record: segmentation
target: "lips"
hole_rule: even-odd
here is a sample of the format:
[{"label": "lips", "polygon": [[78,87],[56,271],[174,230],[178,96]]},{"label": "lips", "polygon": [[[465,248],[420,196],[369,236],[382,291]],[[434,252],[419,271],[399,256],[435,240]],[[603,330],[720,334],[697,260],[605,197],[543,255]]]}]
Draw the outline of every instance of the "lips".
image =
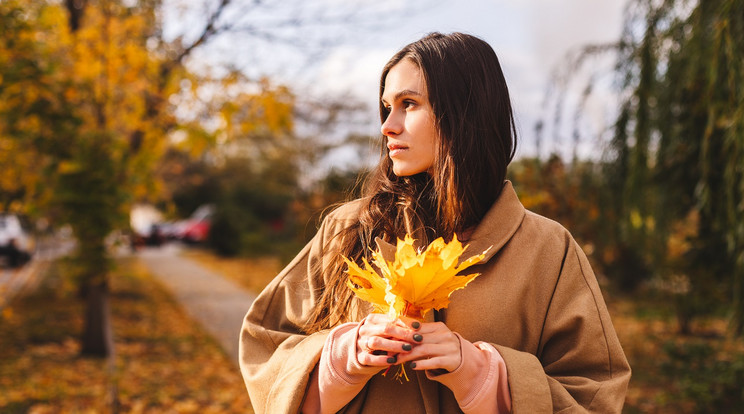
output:
[{"label": "lips", "polygon": [[399,154],[408,149],[408,146],[400,143],[388,142],[387,146],[389,150],[389,157],[393,157]]}]

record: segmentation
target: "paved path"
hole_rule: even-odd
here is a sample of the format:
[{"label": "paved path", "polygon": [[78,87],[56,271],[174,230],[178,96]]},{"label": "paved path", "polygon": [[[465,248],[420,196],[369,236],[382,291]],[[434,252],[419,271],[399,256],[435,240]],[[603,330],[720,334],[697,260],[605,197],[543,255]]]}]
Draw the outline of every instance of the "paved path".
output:
[{"label": "paved path", "polygon": [[60,257],[68,254],[73,250],[75,245],[74,241],[66,239],[46,239],[38,241],[38,248],[31,261],[18,268],[10,268],[5,266],[5,262],[0,269],[0,312],[6,307],[18,296],[36,289],[41,279],[41,275],[45,273],[52,261]]},{"label": "paved path", "polygon": [[238,364],[238,340],[243,318],[256,296],[235,283],[202,267],[194,261],[178,255],[179,247],[175,245],[166,245],[160,248],[149,248],[141,250],[137,255],[153,274],[170,290],[192,318],[201,324],[222,346],[234,363]]}]

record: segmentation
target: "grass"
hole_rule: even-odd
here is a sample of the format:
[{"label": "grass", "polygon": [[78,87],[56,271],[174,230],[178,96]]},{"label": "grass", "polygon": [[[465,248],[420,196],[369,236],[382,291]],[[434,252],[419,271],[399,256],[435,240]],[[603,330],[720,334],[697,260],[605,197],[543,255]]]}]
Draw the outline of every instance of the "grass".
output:
[{"label": "grass", "polygon": [[116,355],[111,367],[105,359],[80,357],[77,338],[82,328],[82,306],[74,291],[66,280],[64,266],[59,264],[52,268],[38,291],[29,296],[16,300],[0,319],[0,413],[94,413],[111,412],[113,407],[124,413],[244,413],[252,411],[239,370],[226,356],[214,340],[187,317],[180,307],[162,287],[153,280],[135,258],[121,261],[111,278],[111,306]]},{"label": "grass", "polygon": [[[683,391],[682,379],[666,371],[665,367],[672,363],[681,363],[688,366],[690,371],[685,374],[696,376],[695,367],[686,361],[672,361],[665,347],[671,345],[684,349],[688,347],[703,344],[717,351],[717,359],[731,359],[739,355],[744,355],[744,342],[728,336],[726,321],[721,317],[711,317],[699,320],[693,325],[693,335],[679,335],[676,320],[668,302],[656,300],[639,295],[616,297],[605,293],[614,325],[633,372],[626,399],[624,413],[667,413],[671,414],[701,412],[695,405],[696,401],[685,395]],[[715,378],[705,378],[701,372],[696,380],[704,387],[706,381],[713,383]],[[703,412],[710,412],[703,408]]]},{"label": "grass", "polygon": [[271,256],[254,258],[238,257],[222,258],[204,249],[189,249],[180,253],[186,257],[194,260],[206,268],[212,271],[225,276],[254,293],[260,293],[264,288],[282,269],[282,260],[277,256]]}]

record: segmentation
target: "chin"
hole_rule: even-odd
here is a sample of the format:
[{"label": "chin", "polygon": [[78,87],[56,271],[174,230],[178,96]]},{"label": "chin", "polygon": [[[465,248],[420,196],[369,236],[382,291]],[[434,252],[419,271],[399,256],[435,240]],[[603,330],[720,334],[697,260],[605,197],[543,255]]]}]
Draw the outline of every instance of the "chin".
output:
[{"label": "chin", "polygon": [[407,177],[416,175],[422,173],[427,172],[427,169],[415,168],[396,167],[394,164],[393,168],[393,172],[396,176],[401,177]]},{"label": "chin", "polygon": [[393,172],[394,174],[399,177],[405,177],[415,175],[416,173],[408,170],[402,169],[395,169],[394,167]]}]

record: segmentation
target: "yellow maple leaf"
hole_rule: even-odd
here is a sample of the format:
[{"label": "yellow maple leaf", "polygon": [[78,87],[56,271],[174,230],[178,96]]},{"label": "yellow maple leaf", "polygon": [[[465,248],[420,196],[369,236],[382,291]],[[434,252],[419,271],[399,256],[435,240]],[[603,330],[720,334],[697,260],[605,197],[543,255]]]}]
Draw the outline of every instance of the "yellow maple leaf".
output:
[{"label": "yellow maple leaf", "polygon": [[414,248],[414,239],[408,234],[403,240],[398,239],[395,257],[392,262],[385,260],[380,249],[372,252],[372,262],[379,270],[380,274],[364,259],[364,268],[345,258],[348,268],[347,286],[361,299],[371,303],[376,312],[386,313],[393,317],[407,316],[422,319],[430,309],[445,309],[450,303],[450,295],[456,290],[463,288],[481,273],[475,273],[467,275],[457,276],[459,272],[481,261],[484,257],[485,252],[471,257],[457,264],[459,258],[467,248],[462,245],[455,236],[450,243],[445,243],[443,238],[436,239],[421,253]]}]

